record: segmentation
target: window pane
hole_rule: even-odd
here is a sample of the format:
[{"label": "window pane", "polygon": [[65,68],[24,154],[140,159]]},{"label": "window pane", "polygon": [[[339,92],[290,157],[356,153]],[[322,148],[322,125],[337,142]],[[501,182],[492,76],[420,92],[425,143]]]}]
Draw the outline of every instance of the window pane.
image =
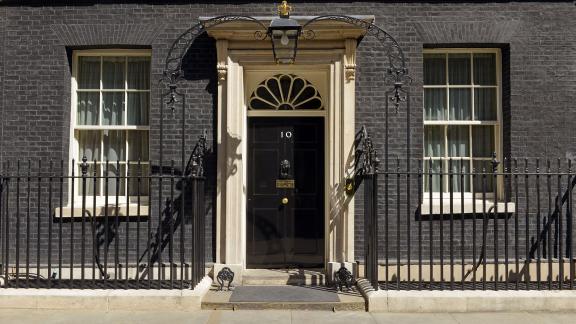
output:
[{"label": "window pane", "polygon": [[125,57],[103,57],[103,71],[102,80],[104,89],[125,89],[124,83],[125,63]]},{"label": "window pane", "polygon": [[471,89],[449,89],[449,109],[450,120],[471,120]]},{"label": "window pane", "polygon": [[496,88],[477,88],[474,95],[475,107],[474,120],[497,120],[497,111],[496,92]]},{"label": "window pane", "polygon": [[148,161],[149,157],[148,148],[149,147],[148,140],[148,131],[128,131],[128,145],[129,151],[128,160],[133,161]]},{"label": "window pane", "polygon": [[[107,184],[109,198],[116,196],[117,191],[119,196],[125,196],[126,170],[126,165],[120,164],[119,169],[116,163],[109,163],[107,166],[108,168],[106,169],[106,165],[103,165],[105,174],[108,178],[108,186]],[[105,183],[105,189],[106,187],[106,181]]]},{"label": "window pane", "polygon": [[479,53],[474,55],[474,84],[481,85],[496,85],[496,55],[493,53]]},{"label": "window pane", "polygon": [[123,161],[125,160],[125,145],[126,147],[125,131],[111,130],[104,130],[103,133],[104,155],[104,160],[114,161],[114,162],[118,160]]},{"label": "window pane", "polygon": [[[469,176],[470,168],[470,161],[464,160],[453,160],[448,162],[448,167],[453,173],[451,182],[449,178],[449,184],[452,183],[452,192],[470,192],[470,174]],[[450,192],[450,186],[446,191]]]},{"label": "window pane", "polygon": [[454,85],[467,85],[471,84],[470,65],[470,54],[449,54],[448,56],[449,84]]},{"label": "window pane", "polygon": [[77,157],[78,162],[85,156],[89,161],[100,160],[100,150],[101,146],[100,137],[100,131],[94,130],[79,130],[76,131],[79,148],[79,157]]},{"label": "window pane", "polygon": [[423,176],[424,180],[424,191],[429,192],[431,187],[433,192],[438,192],[445,187],[441,186],[440,175],[435,173],[443,172],[442,165],[443,161],[439,160],[424,160],[424,172]]},{"label": "window pane", "polygon": [[469,147],[469,126],[448,126],[448,152],[450,157],[468,157],[470,152]]},{"label": "window pane", "polygon": [[442,85],[446,84],[446,59],[445,54],[424,54],[424,85]]},{"label": "window pane", "polygon": [[[86,180],[86,195],[91,196],[100,194],[100,165],[89,164],[88,169]],[[82,179],[78,180],[77,181],[79,195],[83,195],[84,184]],[[82,175],[82,169],[80,165],[77,165],[77,175]],[[96,179],[94,176],[94,172],[96,166]]]},{"label": "window pane", "polygon": [[444,156],[444,126],[425,126],[425,134],[424,138],[425,148],[425,157],[440,157]]},{"label": "window pane", "polygon": [[128,57],[128,89],[150,89],[150,57]]},{"label": "window pane", "polygon": [[128,111],[127,122],[128,125],[148,125],[149,97],[149,93],[145,92],[146,93],[136,92],[138,93],[129,92],[127,96],[128,101],[127,106]]},{"label": "window pane", "polygon": [[495,149],[494,126],[472,126],[473,154],[474,157],[491,157]]},{"label": "window pane", "polygon": [[83,57],[79,57],[78,62],[78,89],[100,89],[100,57],[85,56]]},{"label": "window pane", "polygon": [[[484,191],[488,194],[493,193],[493,184],[492,165],[491,161],[482,160],[484,161],[474,160],[473,163],[474,171],[475,175],[473,180],[474,184],[474,189],[477,196],[481,196]],[[486,175],[482,175],[481,173],[487,173]],[[482,207],[480,204],[480,212]]]},{"label": "window pane", "polygon": [[103,104],[103,118],[102,125],[123,125],[124,123],[123,116],[124,118],[124,92],[102,92]]},{"label": "window pane", "polygon": [[100,97],[99,92],[77,92],[77,119],[76,121],[77,125],[99,125],[99,103]]},{"label": "window pane", "polygon": [[442,120],[446,119],[446,112],[445,114],[446,106],[446,89],[424,89],[425,98],[425,120]]},{"label": "window pane", "polygon": [[[148,195],[148,189],[149,187],[147,178],[136,178],[136,177],[140,176],[144,176],[148,175],[149,170],[149,166],[144,164],[129,164],[129,175],[134,178],[129,179],[129,196],[138,196],[139,193],[142,197]],[[137,199],[132,199],[131,202],[137,203]]]}]

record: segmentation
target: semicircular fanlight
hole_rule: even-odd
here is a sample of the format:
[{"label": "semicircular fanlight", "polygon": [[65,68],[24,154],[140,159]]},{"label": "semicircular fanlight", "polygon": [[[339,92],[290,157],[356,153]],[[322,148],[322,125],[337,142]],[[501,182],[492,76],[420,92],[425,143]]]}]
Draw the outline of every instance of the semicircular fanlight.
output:
[{"label": "semicircular fanlight", "polygon": [[291,74],[278,74],[263,81],[259,84],[250,97],[248,106],[250,110],[320,110],[324,109],[323,101],[319,92],[310,82],[298,76]]}]

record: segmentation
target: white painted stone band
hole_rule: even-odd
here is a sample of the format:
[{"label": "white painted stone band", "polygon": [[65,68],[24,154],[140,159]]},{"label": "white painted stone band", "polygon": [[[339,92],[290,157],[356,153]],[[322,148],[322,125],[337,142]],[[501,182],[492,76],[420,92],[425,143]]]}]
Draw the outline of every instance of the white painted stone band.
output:
[{"label": "white painted stone band", "polygon": [[0,289],[0,309],[79,309],[109,311],[115,310],[136,311],[159,311],[164,310],[187,311],[195,311],[200,309],[203,296],[208,292],[212,283],[212,279],[206,275],[193,290],[135,290],[69,289]]},{"label": "white painted stone band", "polygon": [[401,313],[426,312],[506,312],[533,311],[576,311],[576,291],[388,291],[381,290],[377,291],[368,291],[365,295],[368,300],[368,308],[370,312],[397,312]]}]

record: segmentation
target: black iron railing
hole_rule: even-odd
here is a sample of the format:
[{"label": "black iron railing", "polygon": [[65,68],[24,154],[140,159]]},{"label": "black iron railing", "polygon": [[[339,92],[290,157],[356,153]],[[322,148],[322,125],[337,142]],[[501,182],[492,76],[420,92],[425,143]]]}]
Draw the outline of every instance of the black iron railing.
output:
[{"label": "black iron railing", "polygon": [[193,287],[205,276],[204,249],[204,181],[201,150],[196,149],[183,172],[171,162],[168,167],[159,167],[151,162],[120,162],[90,163],[85,159],[78,165],[72,160],[71,175],[64,161],[43,163],[30,161],[4,164],[3,173],[0,179],[0,274],[3,287],[80,288],[175,288],[180,289]]},{"label": "black iron railing", "polygon": [[570,162],[552,162],[505,160],[501,165],[494,159],[485,163],[485,168],[471,169],[465,160],[446,160],[442,169],[436,168],[433,160],[413,161],[412,165],[421,166],[416,170],[402,170],[403,162],[399,160],[391,162],[394,168],[363,174],[365,230],[365,275],[375,289],[573,289],[575,277],[573,230],[573,202],[576,179]]}]

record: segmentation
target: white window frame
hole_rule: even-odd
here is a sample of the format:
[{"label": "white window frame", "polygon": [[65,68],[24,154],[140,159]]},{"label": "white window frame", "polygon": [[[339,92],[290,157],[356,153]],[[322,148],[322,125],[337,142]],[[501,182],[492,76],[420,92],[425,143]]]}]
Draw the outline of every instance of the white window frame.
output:
[{"label": "white window frame", "polygon": [[[472,126],[477,125],[485,125],[494,126],[494,129],[496,158],[501,162],[503,156],[502,149],[503,145],[502,116],[502,57],[500,48],[435,48],[433,49],[424,49],[422,54],[446,54],[446,84],[440,85],[423,85],[423,89],[431,89],[469,88],[472,89],[471,96],[471,116],[474,117],[474,89],[485,88],[496,88],[497,118],[495,121],[483,121],[473,120],[465,121],[455,120],[425,120],[425,107],[422,108],[423,124],[423,129],[427,126],[435,125],[440,126],[444,126],[444,147],[447,147],[448,136],[447,133],[448,126],[461,125],[469,126],[469,157],[462,159],[465,161],[480,160],[491,161],[493,158],[481,158],[473,157],[473,145]],[[491,53],[496,55],[496,86],[478,85],[474,85],[474,62],[472,58],[470,61],[471,84],[467,85],[450,85],[448,75],[448,54],[463,54]],[[429,159],[447,161],[450,159],[448,150],[445,148],[443,157],[424,157],[422,166],[424,171],[424,166],[429,163]],[[443,178],[443,185],[444,191],[442,195],[442,199],[450,199],[449,184],[449,176],[446,174]],[[482,198],[482,193],[476,192],[475,198],[472,195],[473,180],[471,174],[469,181],[471,188],[470,192],[464,192],[464,199]],[[502,193],[504,186],[500,176],[496,184],[498,193]],[[458,191],[453,191],[452,200],[462,199],[462,192]],[[430,200],[430,191],[425,191],[425,187],[423,183],[423,200]],[[440,199],[440,192],[432,192],[432,199]],[[486,191],[486,198],[494,198],[493,192]],[[449,114],[449,96],[447,93],[446,106]],[[424,137],[425,133],[423,131],[422,140],[423,144],[426,145]],[[453,158],[454,163],[460,161],[460,158]],[[424,103],[424,90],[422,91],[422,102]],[[502,164],[498,168],[500,173],[502,169]],[[470,172],[473,166],[471,162]]]},{"label": "white window frame", "polygon": [[[73,50],[72,61],[71,96],[70,141],[71,144],[69,153],[70,159],[68,174],[72,176],[72,171],[81,161],[79,145],[75,135],[77,130],[142,130],[150,132],[150,118],[147,125],[108,125],[104,126],[96,125],[77,125],[77,91],[90,92],[100,92],[100,111],[103,106],[102,93],[108,91],[124,91],[124,102],[128,102],[126,97],[128,92],[148,92],[150,96],[149,110],[151,106],[152,96],[151,87],[147,90],[128,90],[127,85],[127,80],[125,80],[124,89],[103,89],[102,80],[100,76],[100,89],[78,89],[78,62],[80,57],[89,56],[97,56],[101,57],[110,56],[140,57],[145,56],[151,57],[151,50],[147,49],[99,49],[95,50]],[[128,196],[125,184],[125,196],[119,195],[116,202],[116,195],[108,195],[107,205],[137,203],[138,196]],[[80,206],[82,201],[79,189],[79,175],[77,169],[73,172],[76,178],[74,185],[69,181],[69,192],[74,198],[74,206]],[[86,195],[86,206],[92,206],[96,197],[96,206],[104,206],[106,202],[103,190],[104,186],[102,178],[100,184],[100,195],[94,196]],[[143,206],[148,204],[148,195],[140,195],[140,202]],[[100,175],[103,175],[105,161],[101,160],[101,170]],[[124,109],[123,121],[127,121],[127,114],[128,109]],[[141,161],[142,167],[146,166],[150,167],[149,161]],[[128,141],[126,137],[126,159],[129,153]],[[115,166],[117,161],[111,162],[109,166]],[[127,173],[128,167],[128,163],[124,163]],[[68,205],[72,206],[72,199],[70,199]],[[99,152],[105,153],[102,146]],[[102,110],[98,115],[102,118]],[[102,138],[99,143],[103,146]],[[102,69],[102,60],[99,67]],[[128,68],[127,63],[124,69]],[[92,175],[88,173],[88,178]]]}]

